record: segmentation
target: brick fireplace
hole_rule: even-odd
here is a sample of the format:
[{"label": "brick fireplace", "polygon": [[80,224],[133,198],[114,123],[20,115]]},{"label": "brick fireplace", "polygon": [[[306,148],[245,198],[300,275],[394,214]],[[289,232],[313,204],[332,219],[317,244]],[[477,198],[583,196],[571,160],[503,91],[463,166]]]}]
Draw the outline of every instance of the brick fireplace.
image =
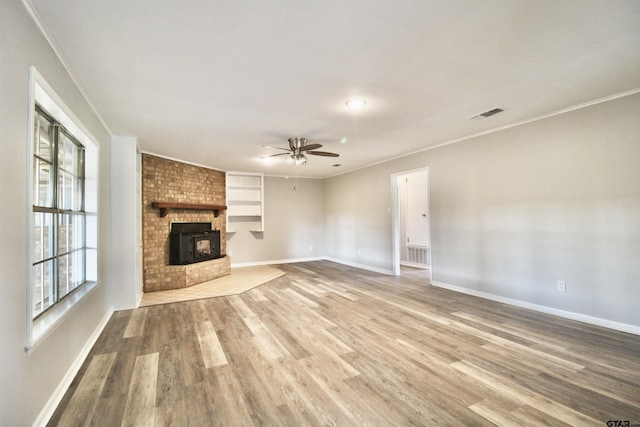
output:
[{"label": "brick fireplace", "polygon": [[210,222],[213,230],[220,230],[220,252],[226,255],[226,212],[220,209],[216,217],[213,210],[198,210],[175,208],[164,211],[152,206],[153,203],[177,203],[193,205],[226,205],[225,172],[199,167],[147,154],[142,154],[143,248],[144,292],[183,288],[230,274],[230,260],[228,256],[187,265],[170,265],[170,254],[169,243],[172,223],[190,222],[195,223]]}]

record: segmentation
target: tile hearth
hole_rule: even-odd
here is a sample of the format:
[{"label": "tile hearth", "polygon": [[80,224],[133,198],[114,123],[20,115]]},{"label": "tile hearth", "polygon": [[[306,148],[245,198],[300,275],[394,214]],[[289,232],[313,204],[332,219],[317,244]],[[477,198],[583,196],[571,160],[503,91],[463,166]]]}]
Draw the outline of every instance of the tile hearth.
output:
[{"label": "tile hearth", "polygon": [[231,274],[226,276],[186,288],[144,293],[139,307],[161,304],[232,295],[239,294],[256,287],[281,276],[286,273],[275,267],[266,265],[264,266],[257,266],[237,268],[231,269]]}]

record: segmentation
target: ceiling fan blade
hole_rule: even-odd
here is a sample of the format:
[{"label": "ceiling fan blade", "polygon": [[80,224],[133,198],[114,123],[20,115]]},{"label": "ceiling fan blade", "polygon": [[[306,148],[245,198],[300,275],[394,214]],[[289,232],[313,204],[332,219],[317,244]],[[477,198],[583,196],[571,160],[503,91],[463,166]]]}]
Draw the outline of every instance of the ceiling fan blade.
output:
[{"label": "ceiling fan blade", "polygon": [[301,151],[305,151],[314,150],[322,147],[322,145],[320,144],[314,144],[303,145],[305,146],[301,147]]},{"label": "ceiling fan blade", "polygon": [[329,157],[339,157],[339,154],[335,153],[320,151],[307,151],[306,154]]},{"label": "ceiling fan blade", "polygon": [[289,155],[290,153],[288,152],[286,153],[281,153],[270,155],[268,155],[260,157],[260,159],[264,159],[272,157],[280,156],[285,155]]},{"label": "ceiling fan blade", "polygon": [[265,148],[276,149],[282,150],[289,151],[291,150],[288,148],[284,148],[280,147],[268,146],[266,145],[261,147]]}]

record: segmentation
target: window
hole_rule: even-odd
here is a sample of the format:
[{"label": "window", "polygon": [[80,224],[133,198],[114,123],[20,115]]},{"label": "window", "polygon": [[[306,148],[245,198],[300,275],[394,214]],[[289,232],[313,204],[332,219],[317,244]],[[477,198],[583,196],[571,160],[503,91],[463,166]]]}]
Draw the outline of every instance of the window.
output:
[{"label": "window", "polygon": [[34,118],[33,147],[33,179],[32,200],[33,229],[32,300],[32,317],[35,319],[83,284],[86,280],[86,251],[85,182],[85,153],[83,145],[60,123],[37,104]]},{"label": "window", "polygon": [[28,204],[25,208],[28,217],[26,233],[29,257],[28,264],[28,279],[25,283],[27,308],[25,352],[29,355],[60,325],[63,319],[73,313],[73,309],[81,304],[100,287],[99,272],[99,193],[100,143],[47,82],[34,66],[30,66],[29,111],[28,158],[31,167],[28,173]]}]

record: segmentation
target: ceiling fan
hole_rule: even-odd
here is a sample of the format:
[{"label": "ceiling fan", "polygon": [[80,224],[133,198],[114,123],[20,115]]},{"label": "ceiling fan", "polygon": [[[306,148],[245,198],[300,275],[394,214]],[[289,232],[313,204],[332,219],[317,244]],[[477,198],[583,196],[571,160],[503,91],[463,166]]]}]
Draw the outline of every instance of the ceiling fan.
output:
[{"label": "ceiling fan", "polygon": [[289,144],[289,148],[285,148],[269,146],[264,147],[287,151],[284,153],[280,153],[261,157],[261,159],[280,156],[287,155],[286,163],[290,165],[304,165],[308,163],[308,159],[305,154],[328,157],[338,157],[339,154],[316,150],[323,146],[320,144],[308,144],[309,142],[307,138],[301,137],[293,137],[288,139]]}]

